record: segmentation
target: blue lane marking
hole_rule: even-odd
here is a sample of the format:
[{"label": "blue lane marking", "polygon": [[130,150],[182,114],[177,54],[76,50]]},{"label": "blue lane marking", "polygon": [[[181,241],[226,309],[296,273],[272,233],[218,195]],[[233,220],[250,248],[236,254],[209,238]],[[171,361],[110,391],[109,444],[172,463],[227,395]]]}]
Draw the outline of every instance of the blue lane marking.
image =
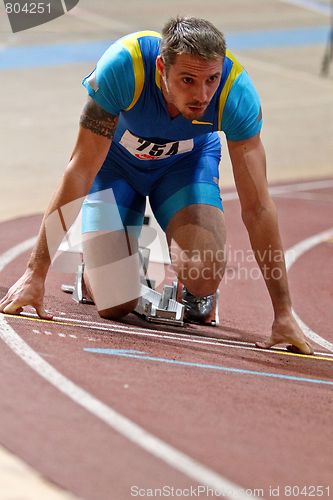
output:
[{"label": "blue lane marking", "polygon": [[[112,42],[112,40],[101,40],[92,42],[77,42],[62,44],[45,45],[41,46],[37,45],[24,47],[12,47],[0,49],[0,70],[4,70],[56,66],[75,63],[96,63],[99,58]],[[232,33],[226,34],[228,45],[232,51],[244,50],[261,49],[280,47],[300,46],[318,44],[326,44],[328,37],[328,33],[329,27],[326,25],[318,27],[309,27],[293,29],[270,30]]]},{"label": "blue lane marking", "polygon": [[227,35],[227,41],[231,51],[241,50],[262,49],[281,47],[301,46],[321,44],[327,43],[329,30],[328,26],[322,26],[320,27],[305,27],[294,29],[265,30],[261,31],[236,33]]},{"label": "blue lane marking", "polygon": [[47,67],[63,65],[74,63],[96,62],[111,43],[111,40],[87,43],[78,42],[65,44],[42,45],[44,46],[37,45],[26,47],[14,47],[0,50],[0,70],[19,69],[39,67]]},{"label": "blue lane marking", "polygon": [[329,385],[333,385],[333,381],[329,381],[320,379],[316,379],[279,374],[267,372],[261,372],[243,369],[226,367],[219,365],[204,364],[170,359],[147,356],[144,351],[131,350],[96,348],[85,348],[84,351],[93,353],[137,359],[149,361],[166,363],[181,366],[186,366],[190,367],[215,370],[244,375],[253,375],[263,377],[275,378],[300,382],[302,382]]}]

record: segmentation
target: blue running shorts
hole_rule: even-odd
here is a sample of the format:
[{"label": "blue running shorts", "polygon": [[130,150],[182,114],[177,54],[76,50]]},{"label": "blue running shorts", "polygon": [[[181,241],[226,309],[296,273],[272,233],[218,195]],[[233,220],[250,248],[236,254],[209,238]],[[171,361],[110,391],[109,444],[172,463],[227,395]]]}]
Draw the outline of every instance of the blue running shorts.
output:
[{"label": "blue running shorts", "polygon": [[113,231],[121,229],[125,226],[142,226],[147,195],[154,214],[161,227],[165,231],[170,220],[181,209],[193,204],[204,204],[214,206],[223,211],[223,207],[219,187],[219,166],[221,154],[221,146],[218,136],[217,140],[211,141],[202,150],[181,155],[165,170],[160,168],[153,172],[149,171],[145,174],[140,170],[137,176],[130,174],[117,162],[117,158],[108,156],[96,177],[90,191],[83,204],[82,219],[82,229],[83,233],[99,231]]}]

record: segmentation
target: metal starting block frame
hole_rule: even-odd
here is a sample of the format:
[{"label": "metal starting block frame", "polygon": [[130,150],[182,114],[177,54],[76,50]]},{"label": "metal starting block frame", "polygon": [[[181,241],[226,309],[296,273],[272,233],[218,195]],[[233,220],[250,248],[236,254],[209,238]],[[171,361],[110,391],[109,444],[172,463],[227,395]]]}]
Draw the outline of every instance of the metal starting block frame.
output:
[{"label": "metal starting block frame", "polygon": [[177,281],[172,286],[164,285],[162,293],[160,293],[145,285],[141,284],[141,295],[137,306],[134,312],[150,322],[174,325],[177,326],[184,326],[184,314],[185,306],[176,300],[177,292]]},{"label": "metal starting block frame", "polygon": [[[147,273],[151,248],[147,248],[143,245],[139,247],[139,254],[142,266],[141,285],[141,295],[139,299],[138,304],[134,312],[150,322],[183,326],[184,320],[185,307],[182,303],[183,286],[181,282],[177,281],[171,285],[165,285],[161,293],[155,290],[155,282],[149,278]],[[93,304],[92,300],[86,297],[83,277],[84,269],[81,236],[81,222],[79,216],[70,230],[70,237],[60,245],[59,252],[59,256],[67,255],[65,261],[70,264],[68,272],[71,272],[75,266],[77,270],[74,285],[69,285],[63,284],[61,287],[62,291],[72,294],[72,297],[75,302],[85,304]],[[219,291],[217,290],[212,311],[204,324],[212,326],[219,326],[219,318],[218,301]],[[149,225],[149,217],[145,217],[144,225]],[[163,261],[158,260],[155,262],[166,262],[165,257]]]},{"label": "metal starting block frame", "polygon": [[84,293],[84,283],[83,279],[84,267],[83,261],[78,267],[75,278],[75,282],[74,285],[67,285],[65,284],[61,285],[61,289],[63,292],[72,294],[72,298],[76,303],[87,304],[94,304],[94,302],[86,297]]}]

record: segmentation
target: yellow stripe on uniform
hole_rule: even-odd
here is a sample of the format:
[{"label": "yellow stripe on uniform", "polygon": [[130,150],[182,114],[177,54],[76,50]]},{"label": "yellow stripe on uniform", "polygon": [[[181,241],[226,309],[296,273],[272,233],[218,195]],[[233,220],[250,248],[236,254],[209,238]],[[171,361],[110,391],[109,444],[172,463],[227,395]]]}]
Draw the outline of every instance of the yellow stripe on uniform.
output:
[{"label": "yellow stripe on uniform", "polygon": [[121,39],[120,42],[124,47],[126,47],[130,54],[133,62],[133,66],[135,82],[135,90],[133,99],[129,106],[125,109],[127,111],[134,107],[138,100],[140,96],[143,89],[145,76],[144,66],[143,59],[138,39],[144,36],[151,36],[160,38],[161,36],[158,32],[150,31],[141,31],[127,36]]},{"label": "yellow stripe on uniform", "polygon": [[222,118],[225,105],[228,96],[233,83],[238,76],[243,70],[243,67],[237,60],[229,50],[227,50],[226,55],[233,63],[231,70],[225,83],[219,98],[218,117],[218,125],[219,129],[222,129]]},{"label": "yellow stripe on uniform", "polygon": [[161,75],[157,68],[157,64],[156,66],[155,75],[155,82],[158,88],[161,89]]}]

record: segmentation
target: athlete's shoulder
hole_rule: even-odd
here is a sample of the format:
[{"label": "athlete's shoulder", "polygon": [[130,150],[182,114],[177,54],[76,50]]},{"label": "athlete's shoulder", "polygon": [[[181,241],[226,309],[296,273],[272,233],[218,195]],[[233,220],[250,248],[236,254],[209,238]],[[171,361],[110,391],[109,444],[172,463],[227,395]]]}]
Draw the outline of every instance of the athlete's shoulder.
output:
[{"label": "athlete's shoulder", "polygon": [[130,66],[134,67],[138,64],[141,64],[146,57],[158,50],[161,36],[159,33],[152,31],[140,31],[123,36],[117,40],[107,49],[98,62],[97,66],[105,70],[110,67],[117,68]]},{"label": "athlete's shoulder", "polygon": [[126,108],[126,112],[134,107],[138,100],[142,92],[145,82],[145,71],[153,67],[155,71],[156,58],[160,50],[160,43],[161,37],[160,33],[153,31],[139,31],[126,36],[119,40],[119,42],[127,51],[132,61],[134,82],[134,93],[131,101]]},{"label": "athlete's shoulder", "polygon": [[219,98],[219,110],[218,121],[220,129],[224,131],[228,139],[235,140],[247,139],[259,132],[262,124],[261,117],[260,98],[253,82],[245,69],[235,56],[228,50],[225,58],[222,76],[222,86]]},{"label": "athlete's shoulder", "polygon": [[154,46],[158,46],[162,35],[158,32],[146,30],[144,31],[140,31],[128,34],[118,39],[117,42],[120,45],[128,49],[134,55],[133,48],[147,49],[155,47]]},{"label": "athlete's shoulder", "polygon": [[231,89],[239,75],[244,71],[243,67],[230,50],[227,49],[225,59],[224,57],[222,74],[219,92],[218,115],[218,122],[221,129],[223,114],[225,106],[227,100]]},{"label": "athlete's shoulder", "polygon": [[83,80],[83,84],[86,88],[90,96],[104,109],[110,112],[118,115],[122,110],[129,110],[135,105],[142,91],[145,77],[145,68],[149,62],[154,64],[159,51],[159,47],[161,35],[157,32],[153,31],[141,31],[129,34],[117,40],[107,49],[98,62],[94,71]]},{"label": "athlete's shoulder", "polygon": [[244,71],[244,67],[241,63],[232,52],[228,49],[226,51],[225,63],[229,66],[230,70],[228,74],[232,80],[236,79],[238,75]]}]

